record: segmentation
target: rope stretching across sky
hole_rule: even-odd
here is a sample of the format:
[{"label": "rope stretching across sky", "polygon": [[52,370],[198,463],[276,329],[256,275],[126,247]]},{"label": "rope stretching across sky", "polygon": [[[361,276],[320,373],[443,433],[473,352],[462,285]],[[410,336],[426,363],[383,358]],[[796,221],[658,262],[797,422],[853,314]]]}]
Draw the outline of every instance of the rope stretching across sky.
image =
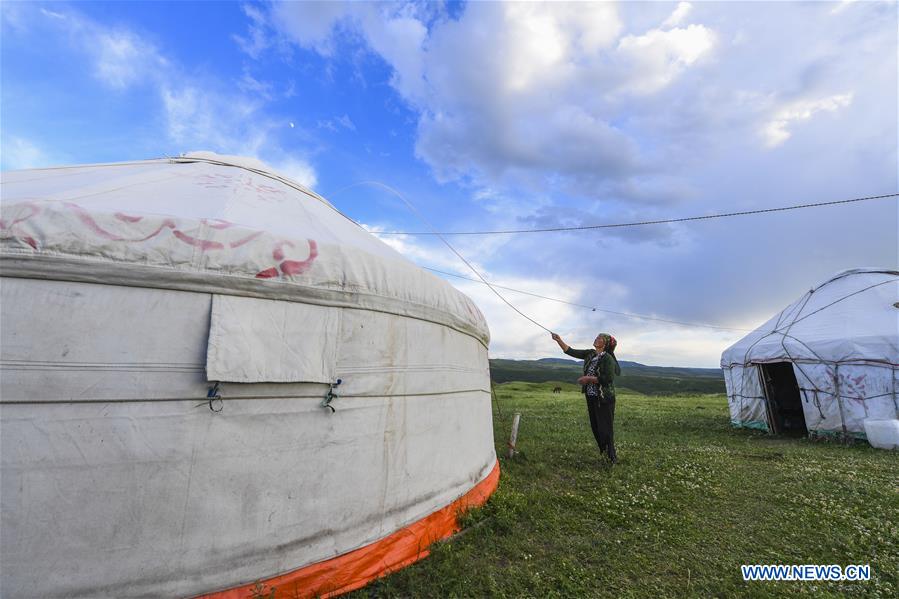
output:
[{"label": "rope stretching across sky", "polygon": [[551,330],[522,312],[512,304],[501,294],[472,266],[470,262],[463,257],[418,211],[400,192],[386,184],[375,181],[368,181],[363,183],[379,186],[389,191],[394,194],[405,203],[408,208],[427,226],[431,229],[434,235],[438,236],[445,245],[477,275],[480,280],[486,285],[507,305],[516,312],[534,324],[548,332],[552,333]]},{"label": "rope stretching across sky", "polygon": [[[732,331],[751,332],[751,329],[718,326],[709,324],[672,320],[642,314],[618,311],[572,302],[535,293],[500,285],[493,283],[492,286],[498,288],[538,298],[601,312],[619,315],[631,318],[635,318],[675,324],[685,326],[705,328],[728,331]],[[461,275],[444,271],[429,267],[422,267],[433,272],[466,280],[478,283],[484,283],[482,281]]]},{"label": "rope stretching across sky", "polygon": [[455,232],[410,232],[394,231],[378,232],[379,235],[413,235],[417,236],[432,235],[490,235],[576,231],[593,230],[613,228],[621,228],[694,221],[788,211],[809,208],[847,204],[882,199],[899,197],[899,193],[887,194],[824,202],[802,204],[789,206],[697,216],[655,220],[638,221],[622,223],[530,229],[479,231]]},{"label": "rope stretching across sky", "polygon": [[336,194],[359,185],[373,185],[389,191],[399,198],[415,216],[429,228],[431,232],[376,232],[380,235],[435,235],[478,277],[479,281],[429,268],[435,272],[483,283],[508,306],[517,313],[535,325],[548,332],[552,331],[520,310],[505,298],[495,287],[499,287],[513,291],[553,301],[589,308],[593,310],[681,325],[722,330],[744,330],[705,324],[677,321],[630,313],[620,312],[589,306],[582,305],[511,288],[493,285],[482,276],[479,271],[446,240],[444,235],[482,235],[582,230],[628,227],[711,219],[736,216],[784,211],[805,208],[844,204],[895,197],[899,197],[899,193],[801,205],[691,217],[615,224],[552,228],[542,229],[441,233],[424,217],[404,195],[392,187],[379,181],[362,181],[340,189]]}]

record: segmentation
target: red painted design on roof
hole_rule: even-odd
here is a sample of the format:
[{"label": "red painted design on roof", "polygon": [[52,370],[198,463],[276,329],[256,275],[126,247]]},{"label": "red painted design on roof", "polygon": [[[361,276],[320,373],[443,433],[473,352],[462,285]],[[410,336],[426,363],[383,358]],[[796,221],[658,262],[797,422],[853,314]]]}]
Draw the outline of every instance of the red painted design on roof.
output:
[{"label": "red painted design on roof", "polygon": [[173,231],[173,235],[184,242],[195,247],[198,247],[204,250],[215,250],[224,249],[224,245],[222,243],[214,241],[201,239],[188,235],[176,229]]},{"label": "red painted design on roof", "polygon": [[241,246],[254,240],[263,234],[263,231],[258,231],[239,240],[235,241],[229,243],[229,247],[233,249]]},{"label": "red painted design on roof", "polygon": [[177,226],[173,219],[165,219],[158,228],[149,234],[142,238],[132,239],[126,241],[133,243],[146,241],[158,235],[162,230],[166,228],[171,228],[173,229]]},{"label": "red painted design on roof", "polygon": [[[224,231],[237,226],[230,222],[222,219],[201,219],[203,236],[189,234],[179,228],[179,224],[174,218],[166,218],[159,222],[156,217],[129,215],[118,211],[110,216],[116,221],[106,220],[106,228],[100,224],[111,215],[92,215],[80,205],[70,202],[60,202],[56,205],[62,206],[75,215],[80,222],[94,235],[106,240],[132,244],[144,242],[159,236],[165,229],[171,229],[173,237],[183,243],[209,252],[237,248],[263,238],[265,231],[254,231],[247,234],[237,230],[232,233]],[[288,277],[303,274],[309,270],[319,255],[317,241],[308,238],[308,256],[303,260],[288,259],[288,254],[298,246],[293,241],[283,239],[274,242],[270,253],[275,264],[256,273],[255,278],[273,278]],[[18,206],[27,209],[27,213],[10,222],[7,218],[0,222],[0,227],[11,233],[11,237],[38,251],[41,244],[35,236],[41,237],[42,229],[38,226],[21,225],[30,229],[27,233],[17,226],[42,212],[42,207],[25,201]],[[159,223],[154,230],[145,233],[147,226],[154,224],[154,220]],[[243,233],[243,237],[228,241],[226,236],[235,236]],[[139,237],[124,237],[124,232],[142,235]],[[208,238],[217,236],[220,240]]]},{"label": "red painted design on roof", "polygon": [[0,229],[10,229],[17,224],[27,220],[41,212],[41,208],[38,206],[30,202],[25,202],[18,204],[28,208],[30,212],[26,215],[16,219],[7,224],[5,221],[0,221]]},{"label": "red painted design on roof", "polygon": [[284,245],[293,249],[296,245],[289,241],[280,241],[275,244],[272,255],[275,261],[282,261],[285,256],[283,249]]},{"label": "red painted design on roof", "polygon": [[280,265],[281,272],[286,276],[289,276],[301,274],[307,271],[312,265],[318,255],[317,243],[314,240],[308,239],[309,249],[309,255],[307,259],[302,261],[284,260]]},{"label": "red painted design on roof", "polygon": [[93,232],[97,235],[106,239],[116,241],[124,241],[123,238],[102,228],[90,215],[89,213],[80,206],[73,203],[67,202],[63,204],[73,210],[80,220]]},{"label": "red painted design on roof", "polygon": [[228,221],[220,219],[210,219],[212,220],[203,219],[203,222],[209,226],[214,229],[221,230],[229,228],[235,225]]},{"label": "red painted design on roof", "polygon": [[144,218],[141,216],[133,216],[118,212],[113,215],[118,219],[125,222],[134,223],[141,221]]}]

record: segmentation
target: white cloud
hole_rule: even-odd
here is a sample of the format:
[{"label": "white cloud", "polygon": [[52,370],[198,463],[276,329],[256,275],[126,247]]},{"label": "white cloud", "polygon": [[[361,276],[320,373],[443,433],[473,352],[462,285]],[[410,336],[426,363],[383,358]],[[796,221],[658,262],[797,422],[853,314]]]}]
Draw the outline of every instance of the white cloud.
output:
[{"label": "white cloud", "polygon": [[830,13],[834,15],[838,14],[842,12],[846,9],[853,5],[855,3],[859,0],[841,0],[838,4],[831,9]]},{"label": "white cloud", "polygon": [[318,128],[326,129],[333,132],[337,132],[341,128],[351,131],[356,131],[356,127],[355,124],[347,114],[342,115],[331,119],[320,120],[316,123]]},{"label": "white cloud", "polygon": [[122,89],[156,76],[156,69],[165,69],[166,61],[151,44],[145,42],[131,32],[123,31],[105,31],[98,26],[90,27],[93,39],[86,43],[95,57],[95,74],[103,82],[113,88]]},{"label": "white cloud", "polygon": [[347,114],[342,115],[334,120],[338,123],[345,128],[352,131],[356,131],[356,126]]},{"label": "white cloud", "polygon": [[271,8],[272,14],[271,23],[293,41],[302,47],[316,50],[324,55],[330,55],[332,51],[331,43],[332,31],[337,22],[354,13],[359,8],[349,3],[336,1],[332,2],[311,2],[297,3],[283,2],[273,4]]},{"label": "white cloud", "polygon": [[[511,309],[484,284],[448,277],[447,281],[472,299],[483,313],[490,327],[491,337],[490,352],[492,357],[500,357],[516,359],[528,359],[553,353],[559,348],[550,338],[549,334]],[[524,314],[550,329],[558,332],[564,337],[577,338],[576,332],[581,328],[578,321],[583,315],[583,310],[572,306],[500,289],[496,289],[502,296]],[[501,281],[504,286],[520,289],[566,301],[575,301],[582,290],[579,286],[545,278],[503,277]],[[467,276],[474,277],[470,272]]]},{"label": "white cloud", "polygon": [[[437,239],[433,238],[429,244],[414,236],[393,234],[387,235],[379,234],[389,229],[380,225],[361,224],[364,228],[373,234],[384,243],[408,259],[423,267],[427,267],[462,274],[467,271],[464,263]],[[469,258],[473,253],[461,252],[481,274],[489,274],[485,268],[477,261]],[[464,276],[476,276],[472,273]]]},{"label": "white cloud", "polygon": [[53,163],[49,156],[40,148],[32,142],[26,139],[19,137],[9,137],[2,143],[2,158],[3,170],[12,170],[43,167],[51,165]]},{"label": "white cloud", "polygon": [[[693,366],[704,363],[707,367],[716,367],[722,350],[736,342],[746,334],[741,332],[721,332],[683,327],[661,326],[653,325],[645,329],[633,329],[625,336],[619,336],[619,356],[627,355],[625,359],[651,365],[680,366]],[[677,352],[672,352],[673,346],[677,346]]]},{"label": "white cloud", "polygon": [[212,93],[205,86],[182,81],[172,86],[164,85],[159,91],[162,101],[169,139],[179,147],[192,150],[207,149],[221,153],[257,157],[266,144],[268,132],[273,126],[269,124],[260,124],[255,118],[260,105],[248,99]]},{"label": "white cloud", "polygon": [[[832,4],[736,3],[649,5],[634,3],[525,3],[471,2],[452,15],[422,15],[415,4],[332,4],[326,7],[289,4],[275,6],[271,24],[296,44],[339,60],[338,50],[357,56],[361,49],[381,57],[392,70],[390,83],[417,117],[416,152],[441,182],[453,182],[475,197],[480,223],[464,211],[449,215],[446,227],[458,230],[619,222],[774,206],[827,197],[852,197],[857,189],[895,187],[896,41],[894,3],[861,3],[831,19]],[[895,211],[882,207],[878,235],[867,235],[836,251],[816,240],[835,226],[833,213],[783,215],[762,225],[756,220],[560,235],[551,238],[520,236],[491,242],[451,237],[502,279],[533,289],[530,272],[547,273],[563,287],[576,280],[585,297],[615,310],[657,313],[663,318],[745,326],[748,316],[769,315],[794,298],[794,290],[856,263],[880,262],[895,253]],[[605,316],[598,320],[628,339],[624,346],[647,362],[716,364],[720,350],[738,335]],[[540,331],[501,305],[490,319],[496,347],[528,358],[514,340],[534,334],[532,350],[546,356]],[[439,259],[440,247],[415,240],[393,240],[396,249],[420,260],[442,260],[450,271],[460,272],[451,255]],[[563,325],[589,342],[599,315],[575,313]],[[758,142],[760,136],[772,146],[792,135],[796,138],[781,153],[765,152]],[[608,280],[618,281],[629,293],[616,299],[606,296]],[[592,252],[605,256],[601,268],[577,257]],[[839,110],[841,119],[819,118]],[[810,135],[795,135],[801,125]],[[824,142],[831,151],[815,151]]]},{"label": "white cloud", "polygon": [[241,8],[250,21],[249,30],[247,36],[232,35],[232,39],[237,43],[241,50],[252,58],[256,59],[270,46],[270,42],[266,33],[266,21],[265,14],[252,4],[243,4]]},{"label": "white cloud", "polygon": [[422,48],[428,32],[426,26],[416,19],[405,15],[389,16],[372,11],[365,11],[363,18],[363,30],[372,49],[384,58],[394,69],[392,84],[410,99],[421,98],[424,93]]},{"label": "white cloud", "polygon": [[305,160],[298,158],[292,158],[288,157],[279,161],[275,161],[271,165],[276,171],[284,176],[297,182],[309,189],[314,189],[317,183],[317,176],[315,170],[311,164]]},{"label": "white cloud", "polygon": [[818,112],[835,112],[850,105],[853,99],[854,93],[845,93],[812,100],[803,100],[791,102],[779,108],[771,119],[763,127],[761,131],[766,146],[773,148],[782,144],[791,137],[790,127],[799,122],[810,120]]},{"label": "white cloud", "polygon": [[675,9],[662,25],[662,28],[670,28],[681,24],[692,10],[692,5],[688,2],[679,2]]},{"label": "white cloud", "polygon": [[[33,12],[49,22],[53,32],[62,32],[73,47],[87,57],[90,68],[97,79],[106,87],[121,93],[127,93],[139,88],[148,88],[158,99],[158,115],[164,125],[165,136],[154,140],[162,153],[178,153],[195,150],[210,150],[224,154],[241,155],[282,164],[287,175],[312,188],[317,181],[316,172],[308,158],[285,154],[274,133],[283,127],[284,118],[269,117],[267,111],[276,94],[273,84],[255,79],[246,68],[236,84],[192,73],[170,58],[157,46],[132,30],[120,26],[108,27],[74,11],[55,12],[42,9]],[[265,16],[251,5],[246,5],[243,10],[261,35]],[[16,151],[22,156],[28,156],[27,146],[19,144]],[[262,37],[249,45],[261,51]],[[352,124],[348,117],[341,117],[341,124]]]},{"label": "white cloud", "polygon": [[137,84],[152,83],[158,76],[158,72],[167,68],[167,61],[154,45],[128,29],[117,27],[105,27],[75,12],[58,12],[40,8],[39,13],[53,27],[60,28],[79,49],[91,56],[94,76],[105,85],[116,90],[122,90]]},{"label": "white cloud", "polygon": [[239,89],[244,92],[255,96],[264,100],[271,100],[274,95],[274,84],[255,79],[246,69],[237,84]]},{"label": "white cloud", "polygon": [[[468,4],[457,19],[425,15],[415,3],[382,4],[352,3],[278,3],[272,7],[271,25],[296,44],[330,57],[337,44],[361,43],[392,67],[391,85],[419,114],[416,152],[442,181],[473,180],[480,185],[518,185],[540,190],[558,189],[594,197],[605,197],[609,181],[625,181],[649,167],[633,137],[616,122],[615,103],[628,94],[649,95],[664,88],[711,50],[716,36],[703,24],[620,37],[624,26],[615,3],[562,3],[481,2]],[[668,20],[685,18],[690,5],[683,5]]]},{"label": "white cloud", "polygon": [[66,19],[65,15],[42,8],[41,7],[40,11],[42,15],[52,18],[62,20]]},{"label": "white cloud", "polygon": [[630,35],[621,39],[618,48],[620,54],[630,66],[633,74],[625,88],[636,94],[649,94],[659,91],[668,85],[685,69],[710,52],[715,45],[716,37],[713,31],[702,25],[690,25],[685,28],[676,28],[668,30],[655,29],[638,36]]}]

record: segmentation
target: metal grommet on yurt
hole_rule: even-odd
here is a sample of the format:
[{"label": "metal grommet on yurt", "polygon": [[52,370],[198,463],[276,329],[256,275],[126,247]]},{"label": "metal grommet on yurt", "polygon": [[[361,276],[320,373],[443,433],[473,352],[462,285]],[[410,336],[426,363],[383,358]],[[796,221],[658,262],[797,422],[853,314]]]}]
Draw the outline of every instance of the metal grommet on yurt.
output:
[{"label": "metal grommet on yurt", "polygon": [[248,596],[257,583],[290,596],[324,596],[344,592],[426,555],[428,544],[455,531],[460,510],[484,502],[497,485],[498,469],[493,443],[486,321],[472,301],[447,283],[406,260],[316,194],[251,159],[196,153],[177,158],[20,171],[3,173],[0,260],[2,267],[2,381],[0,396],[2,451],[2,587],[8,596]]},{"label": "metal grommet on yurt", "polygon": [[859,268],[841,272],[813,288],[757,329],[723,352],[721,362],[724,371],[732,425],[739,427],[755,428],[776,433],[808,435],[813,437],[866,438],[866,424],[899,419],[899,402],[897,395],[899,380],[899,313],[894,306],[899,295],[899,271],[879,268]]}]

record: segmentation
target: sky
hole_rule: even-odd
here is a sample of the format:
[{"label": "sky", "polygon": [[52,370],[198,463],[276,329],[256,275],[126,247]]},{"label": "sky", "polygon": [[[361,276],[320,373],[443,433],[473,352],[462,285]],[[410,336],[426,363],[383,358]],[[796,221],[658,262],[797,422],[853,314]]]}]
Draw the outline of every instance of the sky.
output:
[{"label": "sky", "polygon": [[[383,234],[429,230],[385,184],[404,196],[441,232],[542,228],[664,219],[846,199],[899,192],[897,146],[897,2],[859,2],[387,3],[153,2],[1,3],[0,8],[0,166],[4,169],[155,158],[199,150],[256,157],[320,194],[418,265],[474,278],[474,273],[434,236]],[[618,358],[656,365],[716,367],[723,350],[815,285],[848,267],[899,267],[899,212],[895,198],[756,216],[594,231],[446,237],[485,278],[500,285],[599,309],[584,308],[499,289],[508,301],[575,347],[589,347],[598,331],[616,335]],[[481,283],[441,275],[477,302],[491,329],[490,357],[528,359],[561,355],[548,333],[514,312]],[[722,328],[678,325],[663,320],[704,324]],[[650,315],[654,320],[612,313]]]}]

